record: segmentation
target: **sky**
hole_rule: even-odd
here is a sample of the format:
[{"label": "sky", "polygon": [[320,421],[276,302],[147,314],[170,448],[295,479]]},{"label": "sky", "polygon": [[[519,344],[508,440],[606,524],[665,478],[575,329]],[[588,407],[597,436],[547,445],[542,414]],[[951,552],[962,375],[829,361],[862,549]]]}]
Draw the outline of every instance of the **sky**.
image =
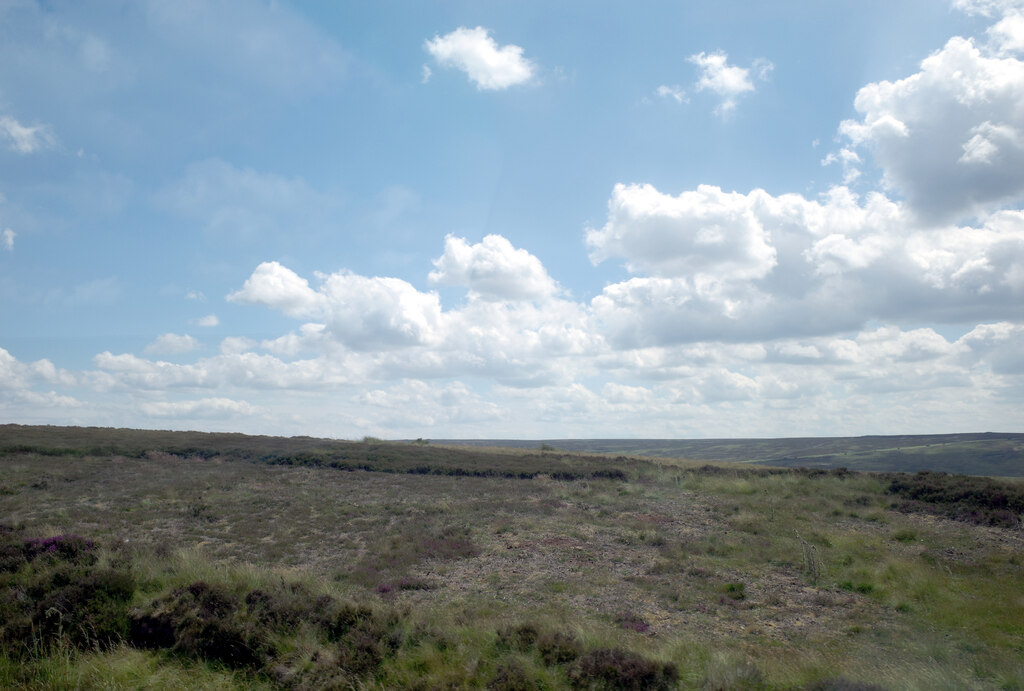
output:
[{"label": "sky", "polygon": [[1024,430],[1024,0],[834,0],[622,2],[502,0],[341,2],[0,0],[0,422],[220,431],[341,438],[679,438],[825,436]]}]

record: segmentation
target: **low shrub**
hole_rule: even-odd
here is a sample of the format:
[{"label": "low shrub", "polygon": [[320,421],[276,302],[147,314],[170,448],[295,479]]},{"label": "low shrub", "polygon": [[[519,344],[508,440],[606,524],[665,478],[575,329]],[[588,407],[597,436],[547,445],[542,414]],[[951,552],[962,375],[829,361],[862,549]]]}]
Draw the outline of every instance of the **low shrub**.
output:
[{"label": "low shrub", "polygon": [[617,690],[630,691],[654,691],[673,688],[678,680],[678,671],[674,664],[653,661],[631,652],[618,648],[599,648],[583,654],[569,667],[569,681],[573,688],[591,691]]},{"label": "low shrub", "polygon": [[154,601],[147,610],[132,613],[130,640],[136,646],[146,648],[168,648],[188,656],[222,663],[232,668],[246,668],[259,667],[271,650],[264,637],[265,630],[250,618],[244,616],[241,599],[219,586],[197,581],[186,587],[175,589],[169,596]]},{"label": "low shrub", "polygon": [[94,543],[90,540],[74,535],[66,535],[62,534],[47,538],[35,538],[25,541],[23,547],[24,556],[27,561],[32,561],[42,556],[70,563],[86,563],[91,564],[95,562]]},{"label": "low shrub", "polygon": [[536,640],[536,647],[544,663],[550,666],[570,663],[578,658],[582,653],[582,646],[576,638],[570,635],[558,632],[540,634]]},{"label": "low shrub", "polygon": [[538,627],[529,623],[523,623],[518,625],[505,627],[501,629],[497,632],[498,647],[505,649],[511,649],[523,652],[529,651],[536,644],[540,634]]},{"label": "low shrub", "polygon": [[535,680],[531,679],[519,660],[509,659],[499,665],[494,675],[487,685],[488,691],[537,691],[543,687]]},{"label": "low shrub", "polygon": [[615,617],[615,623],[623,628],[634,631],[639,633],[643,633],[649,630],[650,626],[640,615],[630,611],[618,613]]},{"label": "low shrub", "polygon": [[57,643],[79,649],[107,648],[121,641],[128,632],[129,605],[136,588],[135,578],[127,568],[98,568],[95,544],[90,540],[74,535],[60,535],[44,538],[22,539],[19,531],[5,531],[0,546],[0,570],[4,575],[0,589],[0,649],[17,656],[48,649]]},{"label": "low shrub", "polygon": [[887,492],[904,500],[894,505],[899,511],[931,513],[978,524],[1015,528],[1021,524],[1021,517],[1024,513],[1024,485],[996,480],[991,478],[949,474],[929,471],[922,471],[915,474],[895,474],[889,476],[890,482]]},{"label": "low shrub", "polygon": [[98,647],[107,648],[121,641],[128,634],[129,604],[135,590],[135,580],[129,573],[112,570],[87,571],[71,568],[57,571],[30,587],[28,592],[35,604],[32,619],[34,635],[45,641],[65,640],[76,648],[83,649]]}]

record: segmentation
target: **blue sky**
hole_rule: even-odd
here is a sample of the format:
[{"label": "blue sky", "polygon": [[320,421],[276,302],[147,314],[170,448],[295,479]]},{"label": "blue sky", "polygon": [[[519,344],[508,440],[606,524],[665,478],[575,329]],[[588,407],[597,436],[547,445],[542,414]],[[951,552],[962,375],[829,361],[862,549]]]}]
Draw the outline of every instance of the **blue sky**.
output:
[{"label": "blue sky", "polygon": [[1024,430],[1024,11],[1021,0],[568,3],[500,2],[0,2],[0,421],[360,437],[693,437],[831,435]]}]

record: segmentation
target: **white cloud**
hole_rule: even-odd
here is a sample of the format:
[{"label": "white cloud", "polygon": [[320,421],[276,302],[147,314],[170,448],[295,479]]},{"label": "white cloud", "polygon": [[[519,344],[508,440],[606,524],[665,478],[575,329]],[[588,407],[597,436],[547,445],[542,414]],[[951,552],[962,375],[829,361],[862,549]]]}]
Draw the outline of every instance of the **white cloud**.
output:
[{"label": "white cloud", "polygon": [[32,125],[23,125],[10,116],[0,116],[0,138],[8,139],[10,148],[20,154],[30,154],[45,149],[53,148],[57,141],[49,126],[40,124]]},{"label": "white cloud", "polygon": [[656,95],[662,98],[671,98],[678,103],[683,103],[688,102],[688,98],[684,90],[676,85],[661,85],[655,90]]},{"label": "white cloud", "polygon": [[929,223],[953,222],[1001,204],[1024,198],[1024,133],[1021,129],[1024,116],[1024,62],[1013,57],[988,55],[970,39],[954,37],[940,50],[923,61],[919,72],[900,81],[871,83],[859,90],[854,103],[862,119],[843,121],[839,131],[855,146],[867,146],[884,173],[886,184],[905,194],[911,209]]},{"label": "white cloud", "polygon": [[597,263],[614,256],[622,257],[631,272],[647,272],[662,276],[688,277],[698,281],[704,278],[737,279],[759,278],[767,274],[776,264],[776,252],[768,243],[769,237],[751,209],[751,198],[737,193],[726,193],[717,187],[701,185],[696,191],[685,192],[675,197],[661,193],[651,185],[629,185],[617,184],[608,203],[608,222],[599,230],[588,230],[586,239],[592,261]]},{"label": "white cloud", "polygon": [[488,300],[517,300],[528,299],[539,300],[552,296],[557,290],[557,284],[548,275],[540,261],[526,250],[514,248],[508,240],[499,235],[488,235],[479,243],[471,245],[464,239],[450,235],[446,237],[444,254],[433,262],[436,270],[429,273],[428,279],[433,284],[465,286],[474,294]]},{"label": "white cloud", "polygon": [[953,7],[972,15],[981,15],[989,17],[1002,15],[1016,9],[1024,9],[1024,0],[953,0]]},{"label": "white cloud", "polygon": [[145,414],[152,417],[175,418],[188,418],[217,419],[242,416],[251,416],[260,412],[260,408],[243,401],[238,401],[221,397],[212,397],[195,400],[168,402],[159,402],[143,403],[140,407]]},{"label": "white cloud", "polygon": [[75,376],[66,370],[58,369],[49,359],[42,359],[27,364],[19,361],[6,350],[0,347],[0,388],[7,389],[24,389],[36,384],[57,385],[73,385],[76,381]]},{"label": "white cloud", "polygon": [[248,352],[224,352],[211,358],[202,358],[193,363],[178,364],[161,361],[152,361],[129,354],[114,354],[107,351],[94,356],[95,369],[88,374],[88,383],[98,390],[134,391],[139,392],[175,389],[208,390],[220,391],[227,387],[236,387],[246,389],[270,389],[321,390],[346,384],[354,373],[343,360],[298,360],[287,362],[272,356]]},{"label": "white cloud", "polygon": [[257,341],[243,337],[226,337],[221,341],[220,348],[221,353],[227,355],[232,355],[241,354],[250,351],[258,345]]},{"label": "white cloud", "polygon": [[420,293],[408,282],[395,278],[370,278],[344,272],[321,276],[322,284],[317,290],[312,289],[307,281],[275,261],[260,264],[240,290],[228,295],[228,301],[263,305],[280,310],[293,318],[315,318],[324,321],[332,334],[342,343],[356,349],[365,349],[430,343],[437,341],[441,324],[441,310],[438,296],[433,293]]},{"label": "white cloud", "polygon": [[849,185],[856,181],[860,176],[861,172],[858,167],[862,162],[860,157],[854,150],[847,148],[842,148],[838,153],[834,152],[830,152],[820,163],[824,166],[840,163],[843,171],[843,185]]},{"label": "white cloud", "polygon": [[716,112],[725,117],[735,110],[738,97],[745,93],[754,91],[755,87],[750,74],[752,68],[759,79],[765,80],[774,67],[771,62],[764,59],[757,59],[749,69],[728,64],[728,55],[724,52],[719,51],[711,53],[703,52],[689,56],[688,61],[698,66],[701,72],[695,86],[698,91],[712,91],[722,98]]},{"label": "white cloud", "polygon": [[17,234],[12,230],[8,228],[3,230],[0,234],[0,239],[2,239],[2,244],[5,250],[9,251],[13,251],[14,245],[14,240]]},{"label": "white cloud", "polygon": [[219,325],[220,321],[216,314],[210,314],[200,318],[197,322],[198,326],[203,327],[215,327]]},{"label": "white cloud", "polygon": [[1004,17],[996,24],[987,30],[991,42],[995,49],[1002,54],[1017,53],[1024,52],[1024,9]]},{"label": "white cloud", "polygon": [[599,333],[620,349],[708,340],[749,341],[855,330],[873,320],[933,319],[949,323],[971,323],[971,319],[1024,319],[1024,211],[1002,211],[977,226],[918,227],[903,205],[875,192],[862,199],[845,188],[836,188],[816,202],[797,195],[773,196],[759,189],[745,195],[704,186],[674,197],[647,186],[618,186],[613,190],[607,225],[586,235],[594,262],[621,256],[635,277],[607,286],[589,305]]},{"label": "white cloud", "polygon": [[292,317],[299,318],[312,316],[319,313],[322,308],[323,297],[311,288],[307,280],[302,278],[276,261],[261,263],[246,281],[241,289],[226,296],[228,301],[246,304],[260,304],[279,310]]},{"label": "white cloud", "polygon": [[199,341],[190,335],[182,335],[170,333],[159,335],[154,341],[147,345],[144,352],[152,354],[165,354],[169,355],[185,353],[198,349],[200,345]]},{"label": "white cloud", "polygon": [[432,76],[432,71],[428,65],[424,64],[421,70],[421,84],[427,84]]},{"label": "white cloud", "polygon": [[517,45],[509,44],[501,47],[490,37],[487,29],[478,26],[472,29],[461,27],[443,36],[437,36],[425,42],[424,47],[442,67],[452,67],[462,70],[480,90],[501,90],[530,81],[534,77],[535,65],[523,56],[523,49]]}]

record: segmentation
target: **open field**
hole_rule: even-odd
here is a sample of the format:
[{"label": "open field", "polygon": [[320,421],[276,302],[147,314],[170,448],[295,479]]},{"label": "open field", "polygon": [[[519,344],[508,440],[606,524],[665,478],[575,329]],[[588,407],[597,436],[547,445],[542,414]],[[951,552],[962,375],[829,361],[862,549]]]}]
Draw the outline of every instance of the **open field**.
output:
[{"label": "open field", "polygon": [[538,688],[1020,689],[1024,687],[1024,492],[1022,483],[946,476],[831,472],[552,453],[505,453],[438,448],[432,445],[0,425],[0,686],[34,688]]},{"label": "open field", "polygon": [[535,449],[545,446],[567,451],[669,458],[685,458],[708,461],[752,463],[781,467],[848,468],[854,470],[916,472],[920,470],[1002,477],[1024,477],[1024,434],[1000,433],[969,434],[915,435],[812,438],[664,440],[652,439],[536,440],[444,440],[437,443],[467,446],[509,447]]}]

